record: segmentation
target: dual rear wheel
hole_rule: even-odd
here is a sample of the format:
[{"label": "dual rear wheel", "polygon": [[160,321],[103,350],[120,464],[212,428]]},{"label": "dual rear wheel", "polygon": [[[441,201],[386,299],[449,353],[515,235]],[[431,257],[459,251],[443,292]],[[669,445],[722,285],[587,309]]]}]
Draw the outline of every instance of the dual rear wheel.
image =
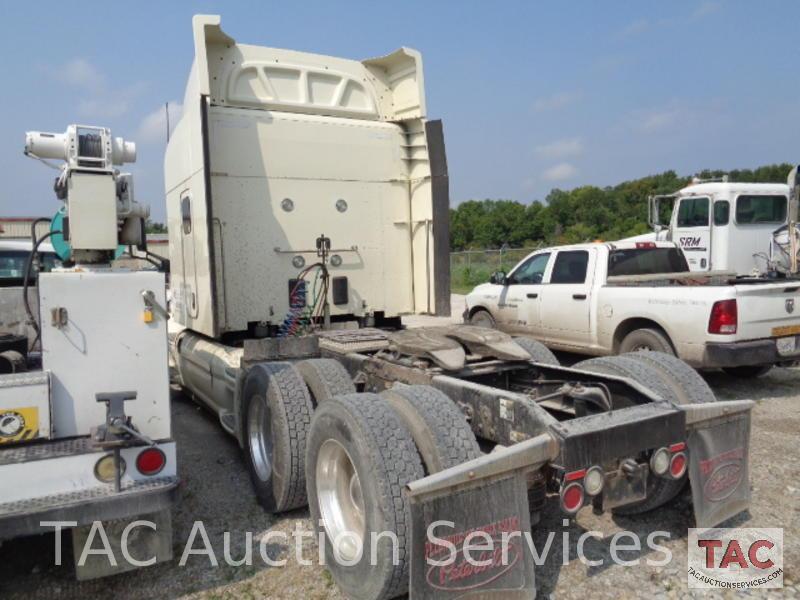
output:
[{"label": "dual rear wheel", "polygon": [[278,513],[309,505],[313,525],[322,537],[326,563],[346,596],[373,600],[393,598],[408,592],[411,527],[410,511],[404,489],[409,482],[480,456],[480,448],[461,410],[443,393],[431,387],[399,385],[381,394],[357,393],[344,368],[337,362],[323,358],[296,363],[270,363],[253,368],[245,385],[242,429],[246,460],[258,499],[269,512]]}]

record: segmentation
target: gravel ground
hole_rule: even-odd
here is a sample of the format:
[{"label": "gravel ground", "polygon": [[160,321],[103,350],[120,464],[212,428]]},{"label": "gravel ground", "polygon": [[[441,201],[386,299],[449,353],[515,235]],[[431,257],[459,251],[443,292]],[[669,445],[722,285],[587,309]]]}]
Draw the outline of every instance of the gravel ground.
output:
[{"label": "gravel ground", "polygon": [[[54,535],[45,535],[17,540],[0,547],[0,599],[113,597],[117,600],[162,598],[213,599],[342,598],[329,573],[321,566],[300,566],[287,546],[267,543],[264,551],[272,560],[288,557],[286,567],[268,567],[259,556],[259,539],[269,531],[291,532],[295,527],[309,530],[308,510],[301,510],[273,519],[256,504],[236,443],[221,430],[214,418],[175,390],[173,394],[173,421],[178,444],[181,485],[173,522],[176,559],[169,563],[95,582],[75,583],[70,566],[54,567]],[[535,572],[540,596],[630,598],[638,597],[671,598],[689,597],[686,576],[687,529],[692,526],[691,503],[685,495],[657,513],[636,518],[621,518],[595,514],[584,508],[575,520],[564,526],[558,508],[552,501],[533,537],[537,548],[544,547],[548,531],[556,532],[547,562]],[[706,375],[719,399],[754,399],[757,403],[753,415],[750,465],[753,500],[750,512],[736,517],[730,526],[784,528],[786,589],[771,591],[770,596],[800,597],[800,453],[798,449],[800,426],[800,369],[777,369],[758,380],[734,380],[720,373]],[[673,553],[673,560],[664,568],[646,566],[647,553],[633,554],[629,559],[641,558],[640,566],[608,565],[610,536],[624,528],[638,534],[643,541],[652,530],[668,531],[669,541],[659,541]],[[211,567],[207,556],[192,556],[182,568],[177,563],[192,530],[193,521],[203,521],[221,566]],[[253,566],[232,567],[225,565],[223,531],[230,531],[231,557],[242,558],[246,533],[251,531],[254,541]],[[603,559],[607,565],[589,568],[576,558],[574,543],[587,530],[601,531],[603,538],[589,541],[585,550],[590,559]],[[566,565],[563,560],[563,533],[571,540]],[[306,559],[315,557],[315,547],[307,541]]]}]

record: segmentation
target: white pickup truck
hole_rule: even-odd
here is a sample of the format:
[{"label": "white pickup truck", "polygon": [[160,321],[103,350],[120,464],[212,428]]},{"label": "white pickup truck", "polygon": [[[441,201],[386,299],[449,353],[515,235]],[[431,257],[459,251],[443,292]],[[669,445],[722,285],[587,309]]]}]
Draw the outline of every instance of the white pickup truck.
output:
[{"label": "white pickup truck", "polygon": [[798,359],[800,346],[800,281],[736,278],[732,273],[691,273],[683,252],[671,242],[619,242],[586,244],[540,249],[523,259],[509,274],[493,273],[490,283],[479,285],[466,297],[465,321],[538,338],[550,348],[592,355],[606,355],[648,349],[675,354],[696,368],[721,368],[734,375],[757,376],[767,372],[773,365]]}]

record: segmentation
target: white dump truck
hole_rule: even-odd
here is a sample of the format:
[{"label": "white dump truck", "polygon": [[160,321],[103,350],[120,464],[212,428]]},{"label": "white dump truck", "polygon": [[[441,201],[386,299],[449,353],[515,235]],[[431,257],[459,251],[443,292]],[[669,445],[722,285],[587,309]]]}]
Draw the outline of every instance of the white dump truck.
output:
[{"label": "white dump truck", "polygon": [[[656,232],[653,239],[676,242],[686,254],[690,269],[695,272],[730,271],[743,276],[768,273],[785,273],[791,270],[791,259],[787,260],[789,243],[787,232],[789,216],[791,184],[730,182],[725,177],[721,180],[709,181],[694,180],[692,184],[672,194],[649,197],[649,222]],[[661,219],[669,211],[668,223],[662,223]]]},{"label": "white dump truck", "polygon": [[[31,309],[30,322],[41,336],[42,370],[0,375],[0,541],[57,530],[56,544],[66,540],[70,530],[78,579],[108,575],[171,558],[172,544],[170,512],[177,483],[176,452],[171,430],[164,272],[115,269],[109,264],[121,245],[144,245],[144,220],[149,209],[134,200],[131,176],[118,173],[117,166],[135,161],[135,146],[101,127],[71,125],[64,133],[28,132],[24,152],[33,159],[63,161],[54,189],[64,205],[52,222],[50,232],[36,240],[23,268],[22,280],[32,279],[32,262],[45,241],[50,240],[63,265],[38,274],[38,312]],[[87,549],[109,551],[104,555],[86,553]]]},{"label": "white dump truck", "polygon": [[[448,179],[441,123],[427,120],[421,54],[406,47],[381,58],[357,61],[238,43],[221,29],[219,16],[195,16],[193,23],[195,51],[181,117],[166,151],[165,170],[174,320],[185,328],[170,341],[180,381],[187,393],[211,410],[241,446],[257,497],[268,511],[278,513],[309,505],[314,526],[322,534],[326,565],[347,598],[378,600],[410,593],[412,598],[496,597],[535,598],[534,561],[530,546],[522,541],[553,497],[566,518],[587,506],[629,514],[659,509],[691,483],[694,512],[700,526],[719,524],[749,506],[748,459],[751,401],[719,402],[690,366],[657,352],[597,359],[567,369],[539,342],[469,325],[401,329],[401,315],[449,313]],[[465,539],[480,530],[500,544],[490,556],[507,557],[476,570],[463,564]],[[438,521],[450,522],[430,536]]]}]

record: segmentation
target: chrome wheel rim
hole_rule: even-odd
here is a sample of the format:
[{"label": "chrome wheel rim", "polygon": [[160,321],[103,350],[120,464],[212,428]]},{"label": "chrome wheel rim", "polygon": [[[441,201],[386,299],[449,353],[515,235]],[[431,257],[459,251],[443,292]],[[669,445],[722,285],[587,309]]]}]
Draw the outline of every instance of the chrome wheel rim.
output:
[{"label": "chrome wheel rim", "polygon": [[248,438],[250,453],[255,471],[261,481],[267,481],[271,477],[272,469],[271,455],[272,451],[272,445],[268,430],[268,411],[265,398],[258,396],[254,396],[249,403],[248,412]]},{"label": "chrome wheel rim", "polygon": [[363,494],[359,477],[352,460],[343,446],[335,440],[329,439],[322,444],[317,460],[316,469],[316,482],[319,510],[324,527],[336,553],[345,560],[350,561],[356,560],[363,548],[366,525]]}]

